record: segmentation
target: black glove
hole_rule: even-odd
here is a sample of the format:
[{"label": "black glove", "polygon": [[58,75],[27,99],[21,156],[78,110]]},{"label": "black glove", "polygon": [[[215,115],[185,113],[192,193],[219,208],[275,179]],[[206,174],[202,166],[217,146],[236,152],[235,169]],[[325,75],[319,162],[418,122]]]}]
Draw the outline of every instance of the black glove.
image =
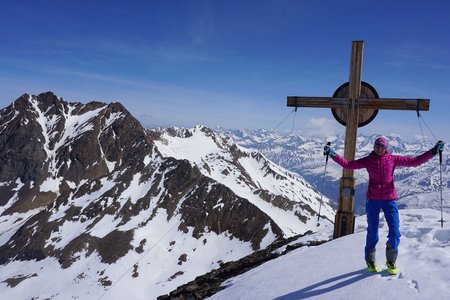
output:
[{"label": "black glove", "polygon": [[442,141],[438,141],[435,146],[431,149],[432,154],[435,155],[439,152],[443,152],[444,148],[444,142]]}]

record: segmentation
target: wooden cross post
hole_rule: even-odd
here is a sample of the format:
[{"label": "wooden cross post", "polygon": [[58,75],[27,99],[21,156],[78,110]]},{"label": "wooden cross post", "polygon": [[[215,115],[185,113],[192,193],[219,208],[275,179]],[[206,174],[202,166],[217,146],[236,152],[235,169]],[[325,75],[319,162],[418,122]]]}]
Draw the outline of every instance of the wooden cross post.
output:
[{"label": "wooden cross post", "polygon": [[[331,108],[333,114],[337,121],[346,127],[345,140],[344,157],[350,161],[355,159],[357,128],[368,124],[374,119],[379,109],[428,111],[430,99],[410,99],[388,98],[379,98],[375,89],[367,83],[361,81],[363,48],[364,41],[353,41],[352,46],[349,82],[342,85],[338,88],[332,97],[309,97],[287,96],[287,106],[294,107],[306,107]],[[353,170],[348,170],[344,169],[340,181],[340,188],[337,213],[335,217],[334,234],[334,238],[345,236],[354,232],[354,194],[355,180],[353,174]]]}]

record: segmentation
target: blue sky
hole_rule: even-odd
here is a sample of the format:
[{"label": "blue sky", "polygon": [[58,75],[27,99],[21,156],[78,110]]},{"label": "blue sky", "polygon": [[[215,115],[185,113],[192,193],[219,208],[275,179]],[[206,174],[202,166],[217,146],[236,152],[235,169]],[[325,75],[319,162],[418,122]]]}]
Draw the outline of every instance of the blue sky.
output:
[{"label": "blue sky", "polygon": [[[286,96],[331,96],[340,85],[348,80],[351,43],[356,39],[365,41],[362,79],[375,87],[381,97],[416,98],[431,98],[430,112],[421,112],[432,133],[422,124],[425,135],[448,141],[450,137],[448,114],[450,110],[450,1],[390,1],[381,0],[335,1],[263,1],[218,1],[22,1],[0,1],[0,107],[5,107],[24,93],[38,94],[49,90],[68,101],[119,101],[146,126],[192,126],[200,124],[212,127],[274,129],[293,109],[286,106]],[[345,128],[335,121],[329,109],[305,109],[291,115],[278,129],[294,130],[303,135],[343,133]],[[360,129],[360,133],[397,134],[407,136],[422,135],[415,111],[380,111],[374,121]]]}]

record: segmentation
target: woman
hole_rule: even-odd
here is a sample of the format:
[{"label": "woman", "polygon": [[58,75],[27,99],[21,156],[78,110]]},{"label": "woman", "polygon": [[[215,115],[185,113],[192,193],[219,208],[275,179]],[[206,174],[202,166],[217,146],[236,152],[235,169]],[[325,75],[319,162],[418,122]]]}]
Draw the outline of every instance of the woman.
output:
[{"label": "woman", "polygon": [[375,265],[376,245],[378,241],[379,214],[382,209],[389,228],[388,239],[386,247],[386,254],[388,273],[394,275],[398,273],[396,262],[400,238],[399,219],[398,208],[396,203],[397,197],[394,185],[393,176],[395,168],[403,166],[413,167],[418,166],[426,162],[444,148],[444,144],[441,140],[431,149],[420,155],[415,157],[409,157],[393,155],[388,152],[389,146],[387,139],[384,137],[378,137],[375,141],[373,150],[368,156],[352,161],[348,161],[344,158],[340,156],[327,144],[324,149],[324,154],[329,154],[334,161],[346,169],[357,169],[366,168],[369,175],[369,182],[366,205],[367,223],[368,223],[365,250],[365,258],[369,272],[377,272],[381,270]]}]

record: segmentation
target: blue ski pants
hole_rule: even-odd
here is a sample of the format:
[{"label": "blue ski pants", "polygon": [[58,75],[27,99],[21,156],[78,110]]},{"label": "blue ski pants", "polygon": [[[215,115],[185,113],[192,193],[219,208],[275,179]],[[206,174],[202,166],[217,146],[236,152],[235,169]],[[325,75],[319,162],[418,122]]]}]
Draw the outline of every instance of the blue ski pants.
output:
[{"label": "blue ski pants", "polygon": [[365,256],[366,262],[374,258],[375,248],[379,238],[378,232],[379,226],[379,218],[380,212],[382,209],[389,229],[387,245],[387,249],[392,249],[389,251],[395,251],[395,258],[398,251],[398,246],[400,242],[400,232],[398,207],[395,200],[368,200],[366,203],[367,225],[367,232],[365,250]]}]

